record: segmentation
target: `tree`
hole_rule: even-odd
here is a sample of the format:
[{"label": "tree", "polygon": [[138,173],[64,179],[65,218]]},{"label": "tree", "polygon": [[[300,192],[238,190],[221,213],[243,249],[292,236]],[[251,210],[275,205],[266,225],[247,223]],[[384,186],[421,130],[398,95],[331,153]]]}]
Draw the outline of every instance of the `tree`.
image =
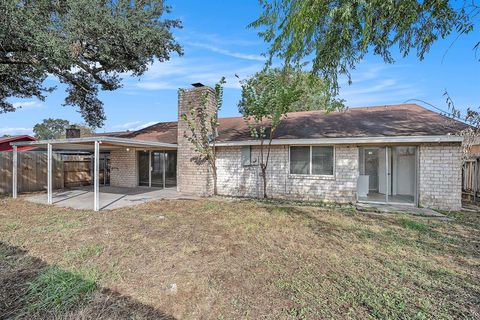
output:
[{"label": "tree", "polygon": [[13,104],[6,100],[10,97],[24,98],[35,97],[44,101],[46,93],[51,92],[55,88],[44,86],[44,80],[49,76],[54,76],[62,83],[67,84],[67,95],[64,104],[76,106],[87,124],[92,127],[101,127],[105,119],[103,104],[98,97],[99,90],[113,91],[121,87],[121,75],[141,76],[154,60],[167,61],[172,53],[182,54],[181,48],[172,35],[171,28],[182,27],[179,20],[161,19],[163,14],[169,12],[169,7],[165,6],[162,0],[120,0],[112,1],[90,0],[38,0],[34,1],[22,0],[1,0],[0,5],[0,113],[15,110]]},{"label": "tree", "polygon": [[49,119],[45,119],[40,123],[36,124],[33,129],[34,137],[39,140],[58,139],[65,138],[66,129],[70,127],[75,127],[79,129],[81,136],[93,133],[92,129],[86,126],[78,124],[71,124],[68,120],[48,118]]},{"label": "tree", "polygon": [[259,163],[263,184],[263,197],[267,198],[267,173],[272,144],[276,131],[283,120],[287,118],[289,112],[322,109],[329,112],[343,107],[343,101],[333,99],[329,92],[328,87],[320,78],[303,72],[297,68],[286,67],[284,70],[266,68],[249,79],[241,81],[242,95],[239,105],[239,110],[249,128],[252,138],[260,140],[260,159]]},{"label": "tree", "polygon": [[364,0],[339,1],[331,0],[261,0],[264,11],[258,19],[250,24],[250,27],[264,28],[259,34],[270,45],[269,50],[270,64],[274,57],[279,57],[287,64],[309,61],[312,72],[327,80],[334,94],[338,94],[338,74],[345,74],[351,82],[350,72],[371,49],[375,55],[380,55],[387,64],[395,62],[390,49],[397,45],[400,52],[404,57],[414,49],[420,61],[438,38],[444,38],[454,30],[462,34],[473,30],[473,18],[480,13],[480,7],[473,2],[465,1],[462,8],[456,8],[449,0],[429,1],[418,1],[410,0],[398,1]]},{"label": "tree", "polygon": [[[184,137],[192,144],[193,150],[199,154],[199,158],[196,163],[203,163],[206,161],[212,170],[213,182],[213,193],[217,196],[217,178],[216,155],[216,140],[219,126],[218,117],[218,113],[223,103],[223,86],[226,82],[223,76],[215,86],[213,98],[210,91],[204,91],[199,105],[192,104],[188,106],[188,113],[181,115],[182,119],[186,122],[189,129],[189,134],[185,133]],[[210,110],[208,101],[212,98],[216,101],[212,111]]]}]

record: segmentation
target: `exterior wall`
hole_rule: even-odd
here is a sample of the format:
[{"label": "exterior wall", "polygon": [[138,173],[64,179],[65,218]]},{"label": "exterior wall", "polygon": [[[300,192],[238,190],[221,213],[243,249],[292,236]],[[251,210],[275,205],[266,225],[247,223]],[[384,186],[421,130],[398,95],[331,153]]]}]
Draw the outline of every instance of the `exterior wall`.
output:
[{"label": "exterior wall", "polygon": [[179,192],[204,196],[208,196],[213,194],[213,181],[210,167],[206,161],[194,151],[193,146],[184,135],[192,135],[187,123],[182,119],[182,115],[190,116],[190,109],[200,106],[202,98],[207,94],[207,112],[214,112],[215,105],[214,90],[209,87],[200,87],[187,90],[179,90],[178,103],[178,128],[177,171],[177,188]]},{"label": "exterior wall", "polygon": [[138,186],[138,179],[137,160],[136,151],[132,149],[128,151],[125,149],[120,149],[118,150],[112,150],[110,154],[110,185],[120,187],[134,187]]},{"label": "exterior wall", "polygon": [[[270,197],[344,203],[355,202],[358,174],[358,148],[354,146],[335,146],[335,169],[333,178],[293,175],[289,175],[289,151],[288,146],[273,146],[270,162],[267,172],[267,193]],[[461,206],[461,161],[462,153],[460,144],[429,144],[419,146],[419,159],[418,182],[419,204],[421,206],[447,210],[459,210]],[[241,147],[220,147],[217,152],[218,190],[221,195],[245,197],[262,197],[262,181],[259,166],[242,166],[241,159]],[[252,158],[259,158],[259,149],[254,147],[252,151]]]},{"label": "exterior wall", "polygon": [[[334,178],[293,175],[289,175],[289,146],[273,146],[269,166],[267,170],[267,193],[269,197],[344,203],[356,202],[356,187],[358,176],[358,149],[353,146],[336,146],[335,151],[335,161]],[[217,152],[218,193],[224,195],[247,197],[258,197],[263,195],[262,179],[259,174],[260,170],[259,166],[242,166],[241,159],[241,147],[220,147]],[[259,158],[259,148],[252,148],[252,158]]]},{"label": "exterior wall", "polygon": [[432,144],[419,146],[419,206],[436,208],[446,210],[461,210],[461,180],[462,150],[460,144]]}]

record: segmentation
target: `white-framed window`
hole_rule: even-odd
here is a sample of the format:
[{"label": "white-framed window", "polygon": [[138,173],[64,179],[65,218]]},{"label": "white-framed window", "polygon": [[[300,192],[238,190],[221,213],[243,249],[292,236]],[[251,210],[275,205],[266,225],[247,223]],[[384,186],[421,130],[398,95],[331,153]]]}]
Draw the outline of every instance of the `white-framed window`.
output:
[{"label": "white-framed window", "polygon": [[333,146],[290,146],[289,150],[290,168],[290,174],[295,175],[329,176],[334,176],[334,167],[335,151]]}]

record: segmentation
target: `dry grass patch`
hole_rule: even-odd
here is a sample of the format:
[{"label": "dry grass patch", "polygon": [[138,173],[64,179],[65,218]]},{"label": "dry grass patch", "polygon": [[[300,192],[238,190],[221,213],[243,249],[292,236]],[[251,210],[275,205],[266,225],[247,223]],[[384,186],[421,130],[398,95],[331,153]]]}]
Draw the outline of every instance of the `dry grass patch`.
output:
[{"label": "dry grass patch", "polygon": [[[28,295],[29,283],[33,283],[49,268],[55,266],[63,276],[89,281],[93,271],[95,291],[80,295],[74,308],[69,305],[44,311],[59,317],[80,318],[96,313],[100,318],[117,317],[156,318],[259,319],[377,318],[382,319],[479,318],[480,292],[479,213],[454,213],[455,221],[445,222],[400,215],[371,215],[348,209],[312,207],[250,201],[225,201],[220,199],[196,201],[160,201],[112,211],[94,212],[57,208],[3,198],[0,211],[0,232],[5,260],[11,261],[9,267],[0,269],[0,279],[8,286],[13,285],[5,279],[7,273],[22,279],[23,261],[31,258],[42,262],[16,287],[20,295]],[[28,310],[40,297],[10,304],[9,313],[18,315]],[[18,250],[26,250],[20,260]],[[10,295],[1,292],[5,297],[7,304]]]}]

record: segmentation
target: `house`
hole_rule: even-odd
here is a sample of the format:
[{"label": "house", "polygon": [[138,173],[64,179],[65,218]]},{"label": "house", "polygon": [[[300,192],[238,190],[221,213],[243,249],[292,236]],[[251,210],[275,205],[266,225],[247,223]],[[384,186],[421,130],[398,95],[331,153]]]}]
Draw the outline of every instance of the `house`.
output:
[{"label": "house", "polygon": [[[274,137],[270,163],[267,171],[269,196],[275,198],[311,200],[330,202],[349,203],[360,201],[383,203],[397,203],[450,210],[461,209],[461,181],[462,137],[454,135],[467,126],[414,104],[399,105],[352,108],[342,111],[326,114],[322,111],[315,111],[291,113],[278,129]],[[137,131],[72,139],[36,142],[30,144],[67,148],[94,148],[97,155],[101,149],[110,153],[110,182],[111,186],[128,187],[146,186],[169,188],[176,187],[179,192],[207,196],[213,193],[212,175],[207,163],[198,161],[198,156],[185,136],[188,132],[188,125],[181,117],[193,105],[198,105],[205,93],[213,93],[213,88],[202,86],[179,91],[178,110],[178,122],[162,122]],[[250,137],[249,130],[241,117],[219,119],[220,124],[217,139],[217,157],[218,193],[222,195],[244,197],[257,197],[262,195],[262,181],[258,164],[260,142]],[[208,99],[208,111],[213,109],[215,101]]]},{"label": "house", "polygon": [[[13,142],[30,141],[35,141],[36,139],[28,135],[18,135],[16,136],[7,137],[3,138],[0,138],[0,152],[12,152],[12,146],[9,144]],[[25,151],[31,149],[35,147],[29,146],[23,146],[18,148],[19,151]]]}]

